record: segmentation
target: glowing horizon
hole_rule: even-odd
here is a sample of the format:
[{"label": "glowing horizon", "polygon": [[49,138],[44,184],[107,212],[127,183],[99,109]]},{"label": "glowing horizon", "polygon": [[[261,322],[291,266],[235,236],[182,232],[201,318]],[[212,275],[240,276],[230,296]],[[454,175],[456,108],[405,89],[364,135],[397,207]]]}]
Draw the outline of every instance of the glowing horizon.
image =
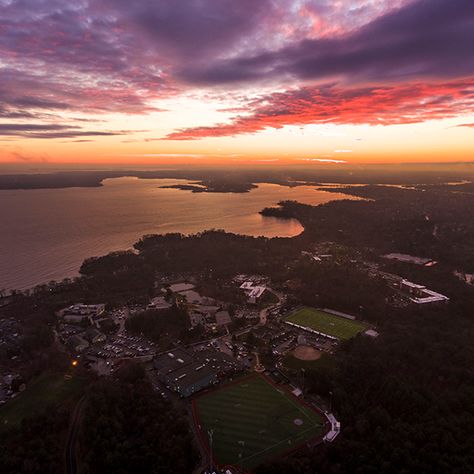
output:
[{"label": "glowing horizon", "polygon": [[246,0],[166,1],[84,0],[71,5],[61,1],[0,0],[3,15],[0,21],[0,163],[75,163],[151,165],[160,163],[277,164],[315,165],[320,164],[468,162],[474,160],[474,3],[469,0],[384,0],[340,0],[334,3],[317,0]]}]

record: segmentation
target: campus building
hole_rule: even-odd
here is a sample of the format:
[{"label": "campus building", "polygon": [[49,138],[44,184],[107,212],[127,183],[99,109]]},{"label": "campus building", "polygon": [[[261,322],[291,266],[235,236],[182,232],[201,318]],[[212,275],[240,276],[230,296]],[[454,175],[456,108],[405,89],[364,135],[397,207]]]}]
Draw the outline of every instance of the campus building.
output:
[{"label": "campus building", "polygon": [[449,298],[446,296],[428,289],[424,285],[420,285],[409,281],[403,278],[400,283],[400,289],[409,295],[409,300],[417,304],[422,304],[440,302],[448,302]]},{"label": "campus building", "polygon": [[188,397],[212,384],[217,382],[218,378],[216,372],[202,361],[200,361],[187,365],[167,374],[164,379],[167,386],[183,397]]},{"label": "campus building", "polygon": [[174,391],[183,397],[188,397],[201,390],[219,381],[219,377],[236,372],[242,369],[242,365],[226,354],[212,351],[203,351],[198,354],[189,352],[181,348],[177,348],[159,355],[154,360],[154,366],[158,376],[163,383],[170,389]]},{"label": "campus building", "polygon": [[251,281],[246,281],[240,285],[240,289],[242,289],[246,294],[248,298],[248,302],[255,304],[262,296],[266,290],[266,286],[256,285]]},{"label": "campus building", "polygon": [[66,322],[73,323],[80,323],[88,319],[92,324],[92,320],[103,314],[105,311],[105,304],[84,305],[86,304],[74,304],[62,310],[62,314],[63,318]]}]

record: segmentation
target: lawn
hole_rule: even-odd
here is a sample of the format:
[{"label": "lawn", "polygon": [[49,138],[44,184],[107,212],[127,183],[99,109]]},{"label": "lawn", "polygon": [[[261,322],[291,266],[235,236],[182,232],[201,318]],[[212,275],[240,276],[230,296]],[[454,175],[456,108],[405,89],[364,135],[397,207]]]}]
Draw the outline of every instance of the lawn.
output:
[{"label": "lawn", "polygon": [[60,403],[71,398],[78,398],[82,392],[84,385],[84,380],[80,378],[76,377],[69,379],[65,379],[63,374],[51,373],[44,373],[28,384],[26,390],[0,408],[0,429],[3,430],[20,425],[22,419],[40,414],[52,404]]},{"label": "lawn", "polygon": [[341,340],[348,340],[365,330],[368,326],[363,323],[338,316],[308,307],[305,307],[298,310],[287,317],[286,321],[291,322],[300,326],[306,327]]},{"label": "lawn", "polygon": [[284,389],[274,385],[263,376],[256,375],[249,378],[245,378],[197,398],[194,402],[195,413],[202,440],[209,447],[209,433],[212,429],[212,453],[215,460],[220,466],[233,465],[247,470],[296,448],[311,440],[323,435],[325,419],[318,412],[303,404]]}]

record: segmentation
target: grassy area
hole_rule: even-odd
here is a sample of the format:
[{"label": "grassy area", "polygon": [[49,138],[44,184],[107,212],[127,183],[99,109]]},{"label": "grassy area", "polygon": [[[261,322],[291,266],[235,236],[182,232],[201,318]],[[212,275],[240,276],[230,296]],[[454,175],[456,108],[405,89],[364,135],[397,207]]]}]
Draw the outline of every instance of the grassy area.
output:
[{"label": "grassy area", "polygon": [[44,373],[29,383],[26,390],[14,399],[6,403],[0,410],[0,428],[2,430],[20,425],[21,421],[26,418],[41,414],[49,406],[53,404],[60,403],[68,399],[78,398],[82,392],[85,383],[84,379],[74,377],[68,380],[64,378],[64,374],[50,373]]},{"label": "grassy area", "polygon": [[327,335],[343,340],[348,340],[365,330],[368,326],[363,323],[338,316],[308,307],[304,307],[289,315],[286,320],[295,324],[306,327]]},{"label": "grassy area", "polygon": [[323,433],[324,419],[320,414],[303,404],[283,389],[277,388],[264,377],[257,376],[246,378],[200,397],[195,402],[203,439],[208,441],[208,431],[213,430],[213,455],[219,466],[232,465],[247,469],[251,469],[264,462],[299,446]]}]

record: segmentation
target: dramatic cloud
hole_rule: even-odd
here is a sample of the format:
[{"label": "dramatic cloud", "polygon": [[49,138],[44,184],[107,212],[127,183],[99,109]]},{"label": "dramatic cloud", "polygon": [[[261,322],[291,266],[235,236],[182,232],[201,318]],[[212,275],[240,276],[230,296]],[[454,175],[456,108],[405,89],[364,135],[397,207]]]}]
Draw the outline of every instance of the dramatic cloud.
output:
[{"label": "dramatic cloud", "polygon": [[145,33],[156,49],[173,62],[176,57],[193,61],[199,58],[207,60],[214,56],[219,56],[246,42],[247,37],[266,24],[276,13],[275,2],[271,0],[207,0],[182,0],[174,2],[167,0],[142,0],[138,2],[131,2],[127,0],[111,0],[110,4],[117,15],[121,24],[138,33]]},{"label": "dramatic cloud", "polygon": [[219,137],[258,132],[267,128],[280,128],[286,125],[303,125],[320,123],[388,125],[412,123],[455,116],[459,114],[472,112],[474,105],[474,81],[461,81],[436,84],[424,84],[418,83],[380,87],[342,88],[332,85],[305,88],[265,96],[251,102],[245,107],[251,114],[236,116],[230,123],[213,126],[183,129],[168,135],[165,139],[180,140],[189,140],[207,137]]},{"label": "dramatic cloud", "polygon": [[[7,121],[31,121],[33,125],[72,122],[71,114],[147,114],[161,110],[160,101],[164,99],[206,95],[222,97],[223,91],[242,97],[247,109],[230,122],[218,127],[202,127],[180,130],[170,135],[173,140],[248,133],[289,124],[324,123],[358,123],[381,124],[407,123],[434,118],[446,118],[465,113],[472,96],[465,89],[474,72],[474,0],[144,0],[139,1],[119,0],[0,0],[0,119]],[[106,124],[90,132],[72,128],[17,131],[19,137],[63,138],[80,137],[80,133],[96,136],[111,135]],[[258,93],[260,87],[288,92],[270,94],[249,102],[247,92]]]},{"label": "dramatic cloud", "polygon": [[211,64],[206,68],[192,66],[183,69],[180,74],[187,81],[208,85],[292,77],[304,80],[334,77],[353,82],[358,81],[404,80],[408,78],[433,77],[456,77],[474,75],[474,2],[470,0],[420,0],[380,17],[351,33],[340,37],[304,40],[288,45],[277,51],[267,51],[254,55],[243,55]]}]

